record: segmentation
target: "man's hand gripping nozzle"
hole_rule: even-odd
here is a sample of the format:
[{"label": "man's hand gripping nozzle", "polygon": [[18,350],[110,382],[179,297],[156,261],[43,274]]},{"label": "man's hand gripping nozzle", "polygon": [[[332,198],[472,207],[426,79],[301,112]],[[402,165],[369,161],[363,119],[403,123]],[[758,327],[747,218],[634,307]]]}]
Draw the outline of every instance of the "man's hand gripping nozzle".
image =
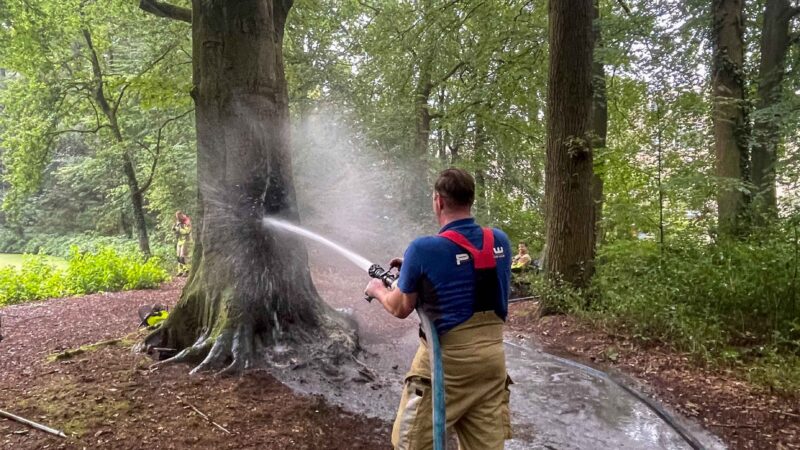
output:
[{"label": "man's hand gripping nozzle", "polygon": [[[398,278],[398,273],[392,273],[392,267],[388,270],[384,270],[381,266],[377,264],[373,264],[368,270],[368,275],[372,278],[380,279],[387,288],[391,288],[393,284]],[[371,302],[374,298],[366,295],[365,300]]]}]

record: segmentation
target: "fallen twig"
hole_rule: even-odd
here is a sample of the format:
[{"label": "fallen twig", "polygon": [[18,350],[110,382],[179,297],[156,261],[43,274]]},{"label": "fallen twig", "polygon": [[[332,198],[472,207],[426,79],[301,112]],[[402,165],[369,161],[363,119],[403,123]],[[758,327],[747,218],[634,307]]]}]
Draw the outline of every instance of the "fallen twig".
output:
[{"label": "fallen twig", "polygon": [[179,401],[184,404],[190,408],[199,415],[216,427],[224,432],[228,434],[232,434],[231,432],[217,423],[211,420],[209,416],[204,413],[187,401],[181,398],[180,396],[176,395]]},{"label": "fallen twig", "polygon": [[57,436],[66,438],[67,437],[63,432],[46,426],[21,417],[2,410],[0,410],[0,416],[4,417],[8,419],[16,421],[34,428]]},{"label": "fallen twig", "polygon": [[88,351],[92,351],[100,348],[106,346],[114,346],[120,344],[122,341],[122,339],[112,339],[99,342],[92,344],[82,346],[78,348],[65,350],[52,356],[55,361],[60,361],[72,358],[72,357],[80,355]]},{"label": "fallen twig", "polygon": [[776,410],[774,410],[770,412],[772,413],[779,414],[786,416],[800,418],[800,415],[788,412]]},{"label": "fallen twig", "polygon": [[742,424],[727,424],[713,423],[709,423],[709,425],[717,427],[730,428],[756,428],[758,427],[754,425]]}]

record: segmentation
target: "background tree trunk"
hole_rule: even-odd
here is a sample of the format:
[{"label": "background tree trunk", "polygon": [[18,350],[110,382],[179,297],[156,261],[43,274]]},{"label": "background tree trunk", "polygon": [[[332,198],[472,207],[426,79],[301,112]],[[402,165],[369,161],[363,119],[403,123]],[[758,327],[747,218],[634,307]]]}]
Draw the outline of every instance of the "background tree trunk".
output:
[{"label": "background tree trunk", "polygon": [[[83,33],[88,49],[94,77],[94,100],[108,121],[115,141],[123,148],[122,156],[124,172],[128,186],[131,202],[133,216],[139,244],[140,251],[149,258],[151,253],[144,209],[144,196],[139,184],[132,156],[126,147],[127,143],[122,133],[117,116],[118,103],[112,106],[105,94],[104,78],[100,60],[94,46],[91,33],[88,29],[84,29]],[[121,102],[123,93],[121,92],[117,102]]]},{"label": "background tree trunk", "polygon": [[[594,34],[593,39],[594,45],[592,73],[593,87],[593,120],[592,126],[593,132],[593,149],[604,149],[606,145],[608,128],[608,113],[606,87],[606,77],[603,62],[596,49],[602,48],[599,6],[599,1],[595,0],[593,11],[594,22],[593,27]],[[603,231],[601,227],[604,196],[603,187],[603,177],[594,170],[592,181],[592,196],[594,204],[593,212],[594,214],[593,221],[595,229],[595,243],[603,241]],[[598,158],[596,151],[593,155],[594,167],[603,170],[603,158]]]},{"label": "background tree trunk", "polygon": [[743,62],[744,54],[743,29],[743,0],[713,0],[713,22],[712,31],[714,47],[712,69],[712,85],[714,100],[713,119],[716,165],[716,174],[722,182],[718,195],[718,208],[719,230],[722,235],[736,235],[744,232],[743,215],[747,198],[740,188],[739,184],[747,180],[748,155],[747,146],[747,131],[745,107]]},{"label": "background tree trunk", "polygon": [[549,4],[549,27],[550,61],[547,98],[547,157],[545,173],[546,223],[546,270],[551,277],[558,277],[575,286],[586,286],[593,272],[594,234],[592,187],[593,161],[590,138],[592,121],[592,62],[593,34],[592,30],[593,0],[551,0]]},{"label": "background tree trunk", "polygon": [[161,330],[148,338],[148,344],[183,349],[172,361],[202,361],[195,371],[227,367],[224,372],[236,372],[261,359],[266,348],[276,341],[303,344],[326,341],[324,354],[306,353],[310,358],[336,360],[344,355],[351,355],[356,346],[354,337],[341,318],[322,302],[312,283],[304,244],[292,236],[280,234],[264,228],[261,219],[265,214],[298,221],[290,155],[288,96],[283,67],[282,44],[285,22],[292,2],[287,0],[245,0],[233,3],[222,0],[194,0],[193,5],[193,50],[198,158],[199,210],[192,271],[179,303]]},{"label": "background tree trunk", "polygon": [[777,150],[781,137],[780,133],[781,121],[780,113],[772,110],[780,103],[783,80],[786,69],[786,58],[790,43],[790,20],[798,13],[799,9],[791,7],[789,0],[767,0],[765,8],[761,37],[761,54],[759,70],[757,113],[755,117],[753,134],[754,144],[751,157],[752,169],[752,179],[757,195],[755,204],[759,219],[777,218],[776,176]]},{"label": "background tree trunk", "polygon": [[[428,155],[429,150],[432,119],[428,102],[434,88],[433,75],[433,65],[435,56],[435,46],[431,42],[430,30],[426,28],[420,35],[420,44],[418,48],[419,61],[417,79],[413,92],[413,105],[415,129],[411,161],[412,167],[411,174],[413,178],[408,184],[410,190],[408,207],[421,218],[429,214],[430,206],[430,183],[428,183],[428,172],[429,168]],[[432,8],[431,0],[422,0],[421,5],[422,23],[431,20],[429,16]]]},{"label": "background tree trunk", "polygon": [[476,215],[483,223],[489,220],[488,196],[486,179],[487,155],[487,138],[483,118],[477,113],[475,117],[474,142],[474,159],[476,166],[475,173],[476,191],[475,207]]}]

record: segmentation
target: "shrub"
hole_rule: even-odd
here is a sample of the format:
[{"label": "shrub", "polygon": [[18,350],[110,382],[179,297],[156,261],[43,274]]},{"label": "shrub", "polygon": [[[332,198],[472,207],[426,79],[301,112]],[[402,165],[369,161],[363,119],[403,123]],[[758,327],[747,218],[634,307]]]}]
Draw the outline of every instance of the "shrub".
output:
[{"label": "shrub", "polygon": [[603,317],[627,328],[640,338],[661,340],[675,344],[680,349],[712,356],[727,354],[748,354],[746,349],[761,346],[774,346],[780,351],[798,354],[800,347],[800,303],[798,299],[798,267],[797,244],[788,232],[774,231],[759,234],[745,240],[714,243],[675,240],[660,248],[656,242],[619,242],[604,246],[600,252],[593,287],[597,300],[594,304],[594,311]]},{"label": "shrub", "polygon": [[167,271],[162,267],[160,259],[155,256],[146,261],[136,252],[122,253],[108,247],[102,248],[95,252],[81,251],[74,245],[70,250],[67,268],[63,270],[48,264],[43,255],[27,256],[21,268],[8,267],[0,269],[0,305],[24,302],[48,298],[87,294],[96,292],[154,288],[169,278]]},{"label": "shrub", "polygon": [[82,252],[74,245],[68,259],[67,280],[71,294],[85,294],[104,290],[111,291],[152,288],[168,278],[167,272],[161,267],[159,258],[155,257],[145,261],[141,255],[135,252],[119,253],[110,247],[103,248],[94,253],[88,252]]}]

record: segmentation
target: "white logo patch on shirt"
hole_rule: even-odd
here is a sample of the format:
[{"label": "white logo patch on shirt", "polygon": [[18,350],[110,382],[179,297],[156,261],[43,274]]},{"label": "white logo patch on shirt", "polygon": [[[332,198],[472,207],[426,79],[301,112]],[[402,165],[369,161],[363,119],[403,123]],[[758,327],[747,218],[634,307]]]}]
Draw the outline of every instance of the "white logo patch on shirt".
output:
[{"label": "white logo patch on shirt", "polygon": [[505,256],[504,249],[501,245],[501,247],[495,247],[493,248],[494,254],[495,259],[502,258],[506,257]]},{"label": "white logo patch on shirt", "polygon": [[470,258],[468,253],[462,253],[456,255],[456,262],[458,266],[460,266],[462,262],[469,261]]}]

